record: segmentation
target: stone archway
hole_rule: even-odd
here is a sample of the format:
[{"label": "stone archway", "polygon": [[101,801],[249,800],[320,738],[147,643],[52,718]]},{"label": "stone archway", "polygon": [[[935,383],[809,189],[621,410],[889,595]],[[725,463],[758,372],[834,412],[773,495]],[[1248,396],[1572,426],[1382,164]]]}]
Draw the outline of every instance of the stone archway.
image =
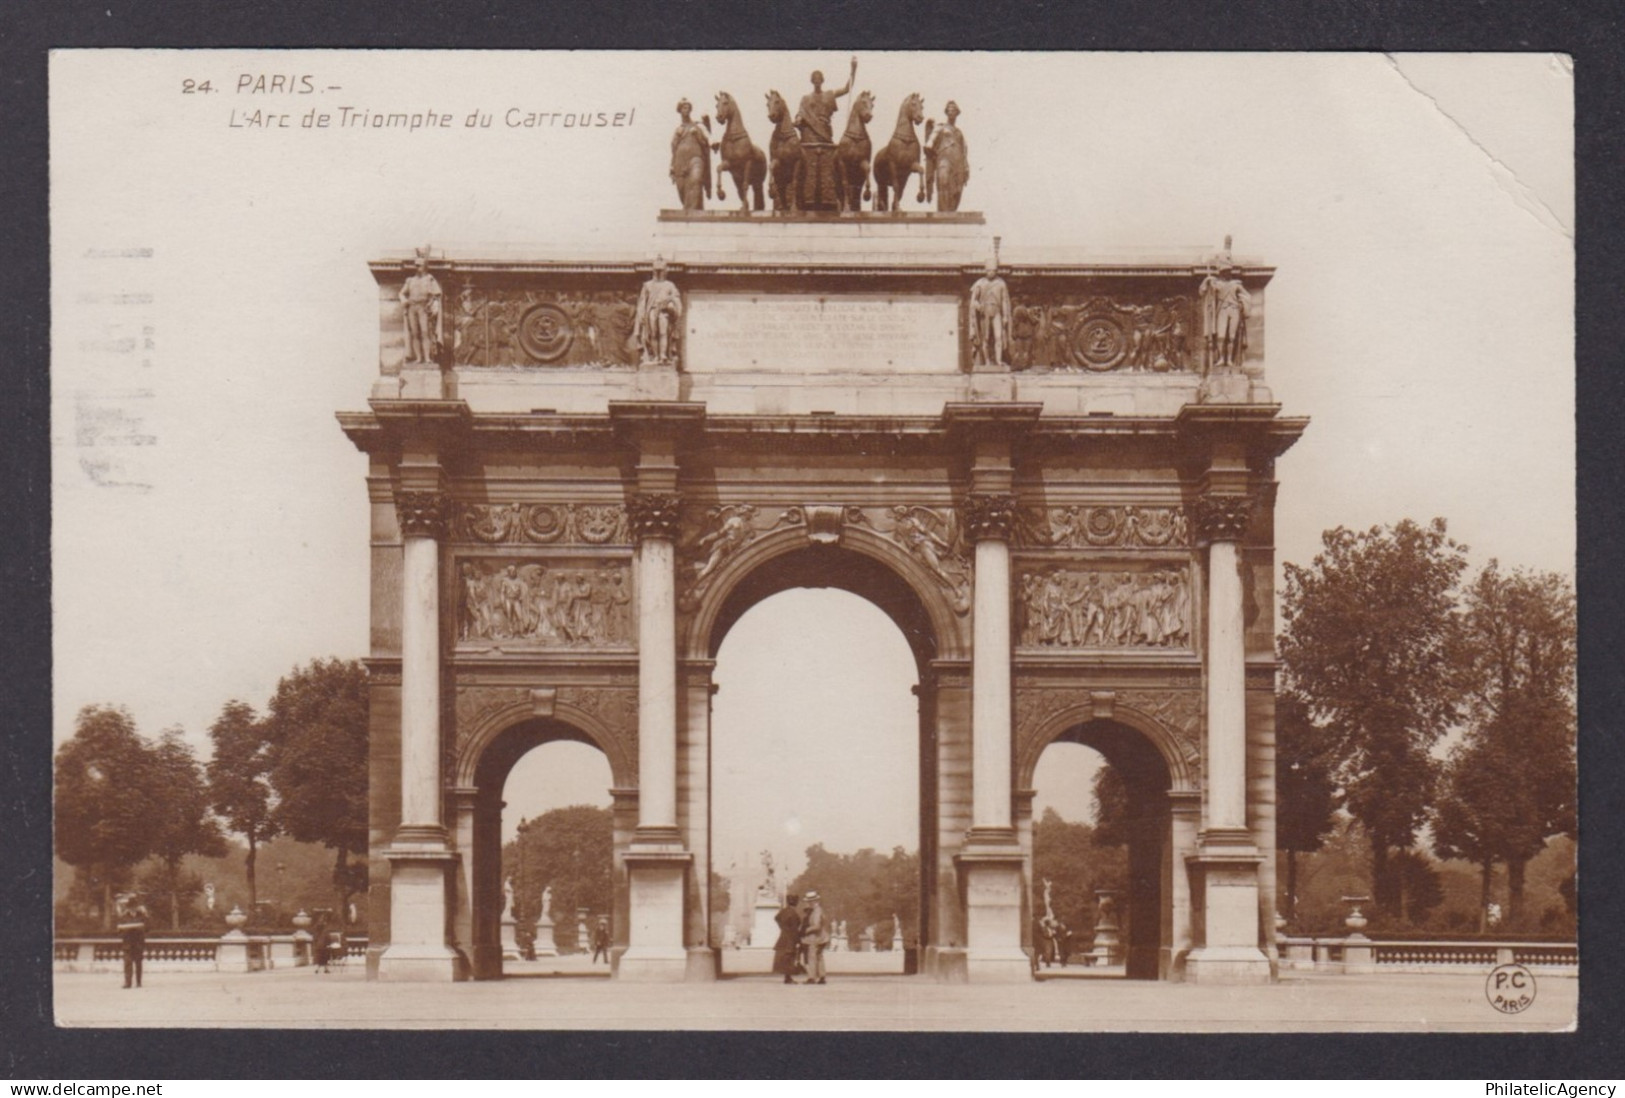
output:
[{"label": "stone archway", "polygon": [[1052,689],[1018,692],[1018,779],[1027,792],[1018,825],[1029,866],[1032,858],[1032,797],[1039,759],[1050,744],[1070,742],[1092,748],[1123,776],[1129,795],[1129,891],[1130,937],[1126,942],[1126,975],[1132,979],[1168,979],[1178,977],[1192,942],[1192,897],[1185,859],[1195,852],[1200,806],[1200,750],[1196,735],[1196,699],[1175,691],[1089,691]]},{"label": "stone archway", "polygon": [[[628,915],[623,857],[635,820],[635,793],[626,787],[634,771],[620,741],[602,719],[578,707],[582,699],[565,690],[578,704],[558,703],[554,690],[524,691],[512,688],[504,695],[484,691],[490,708],[472,718],[453,765],[458,784],[453,789],[454,832],[459,849],[464,852],[453,902],[457,940],[469,943],[465,964],[474,979],[498,979],[503,975],[500,923],[504,905],[501,869],[503,790],[512,768],[531,750],[555,742],[578,742],[602,751],[611,770],[614,826],[613,902],[612,927],[617,947],[624,948]],[[538,694],[543,702],[553,696],[551,715],[538,715]]]},{"label": "stone archway", "polygon": [[[835,588],[854,594],[875,606],[895,624],[913,654],[916,670],[919,831],[921,878],[916,927],[921,969],[929,969],[939,945],[964,939],[951,857],[944,864],[939,833],[942,826],[938,790],[942,784],[938,692],[942,649],[957,654],[963,647],[963,629],[951,604],[938,593],[938,586],[896,546],[869,530],[848,531],[838,543],[812,541],[801,531],[777,531],[754,541],[722,570],[701,601],[694,602],[685,633],[686,681],[693,693],[686,738],[710,743],[714,660],[729,630],[748,610],[776,594],[796,588]],[[706,801],[706,819],[711,819],[711,805]]]}]

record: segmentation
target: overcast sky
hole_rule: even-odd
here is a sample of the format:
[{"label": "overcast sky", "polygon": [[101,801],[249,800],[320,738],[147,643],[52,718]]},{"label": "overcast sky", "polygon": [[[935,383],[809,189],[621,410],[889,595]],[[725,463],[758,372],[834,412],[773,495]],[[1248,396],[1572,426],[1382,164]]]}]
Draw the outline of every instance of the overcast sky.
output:
[{"label": "overcast sky", "polygon": [[[845,54],[218,53],[56,52],[51,69],[55,739],[65,739],[82,704],[124,703],[148,735],[178,724],[196,741],[228,698],[264,705],[281,674],[316,655],[365,656],[369,629],[365,461],[336,428],[334,411],[363,409],[376,368],[377,292],[366,259],[421,244],[652,252],[656,210],[675,203],[665,170],[678,97],[708,113],[716,90],[732,91],[765,146],[764,91],[799,97],[814,66],[844,82]],[[863,55],[857,85],[874,91],[882,136],[906,92],[921,91],[931,118],[956,99],[974,170],[963,208],[981,210],[1012,256],[1212,251],[1229,232],[1238,254],[1278,266],[1269,294],[1267,378],[1286,413],[1314,419],[1302,442],[1279,462],[1279,557],[1307,563],[1324,528],[1445,515],[1476,558],[1573,573],[1572,89],[1567,60],[1547,55]],[[912,669],[900,637],[875,610],[838,594],[788,594],[743,618],[722,650],[716,731],[719,848],[734,849],[916,845],[914,790]],[[556,799],[603,798],[603,778],[561,747],[558,762],[519,770],[507,797],[517,816]],[[452,114],[451,130],[302,129],[304,113],[345,107]],[[635,112],[630,126],[587,130],[505,126],[507,112]],[[312,96],[237,93],[241,75],[311,76]],[[1054,763],[1051,796],[1076,808],[1084,769]],[[819,811],[855,772],[882,783],[833,814]],[[289,114],[289,130],[237,127],[253,109]],[[552,793],[519,778],[537,768],[553,770]],[[462,126],[473,111],[493,115],[491,129]]]}]

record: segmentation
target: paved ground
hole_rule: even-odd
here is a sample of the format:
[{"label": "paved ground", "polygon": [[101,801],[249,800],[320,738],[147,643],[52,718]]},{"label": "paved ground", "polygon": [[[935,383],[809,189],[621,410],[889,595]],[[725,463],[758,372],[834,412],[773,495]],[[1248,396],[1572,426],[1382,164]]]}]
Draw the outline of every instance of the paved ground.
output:
[{"label": "paved ground", "polygon": [[1577,982],[1573,977],[1541,976],[1535,1003],[1521,1015],[1506,1016],[1489,1007],[1482,975],[1290,976],[1270,987],[1235,989],[1097,979],[1053,980],[1015,985],[945,985],[909,976],[852,976],[818,987],[786,987],[775,977],[740,977],[709,984],[656,985],[619,983],[600,977],[544,975],[490,982],[432,985],[367,983],[359,965],[324,976],[303,968],[252,974],[148,973],[144,989],[124,990],[116,973],[58,974],[54,980],[56,1020],[62,1026],[368,1028],[808,1030],[1325,1032],[1330,1031],[1508,1031],[1568,1029],[1576,1016]]}]

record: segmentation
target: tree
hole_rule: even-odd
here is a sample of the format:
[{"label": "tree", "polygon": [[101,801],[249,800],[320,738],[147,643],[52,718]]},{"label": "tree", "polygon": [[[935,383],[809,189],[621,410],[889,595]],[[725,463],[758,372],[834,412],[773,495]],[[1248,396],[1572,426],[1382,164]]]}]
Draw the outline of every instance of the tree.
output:
[{"label": "tree", "polygon": [[358,661],[315,660],[280,680],[264,723],[270,781],[277,800],[272,817],[278,829],[299,841],[321,843],[336,852],[333,879],[339,910],[345,910],[352,894],[364,887],[364,862],[353,869],[348,857],[366,853],[368,838],[368,691],[366,670]]},{"label": "tree", "polygon": [[1302,698],[1288,691],[1277,698],[1276,715],[1277,848],[1287,853],[1287,868],[1285,916],[1289,919],[1296,918],[1298,853],[1315,853],[1334,829],[1339,799],[1333,772],[1333,763],[1325,732],[1311,721],[1307,705]]},{"label": "tree", "polygon": [[1467,712],[1471,721],[1470,742],[1459,758],[1458,793],[1444,822],[1451,838],[1477,841],[1482,857],[1503,860],[1508,868],[1509,922],[1522,915],[1525,868],[1551,836],[1576,832],[1576,601],[1568,580],[1554,573],[1504,572],[1492,559],[1466,591],[1465,633],[1470,662]]},{"label": "tree", "polygon": [[1097,768],[1093,779],[1094,821],[1092,841],[1095,846],[1125,846],[1129,843],[1131,811],[1129,790],[1120,772],[1108,763]]},{"label": "tree", "polygon": [[861,934],[864,928],[873,927],[875,944],[883,949],[892,945],[894,915],[901,923],[905,940],[917,938],[920,889],[919,856],[896,845],[887,856],[867,847],[848,855],[829,851],[820,843],[806,849],[807,868],[790,883],[786,892],[801,894],[814,890],[819,891],[826,916],[832,922],[848,922],[848,934]]},{"label": "tree", "polygon": [[256,869],[259,846],[277,834],[272,787],[269,780],[270,760],[266,733],[251,706],[237,700],[228,701],[209,730],[215,751],[207,769],[212,808],[223,817],[229,829],[244,837],[247,844],[245,864],[251,910],[258,903]]},{"label": "tree", "polygon": [[57,855],[76,869],[99,894],[103,930],[112,929],[113,889],[127,880],[130,870],[151,852],[159,799],[151,780],[152,756],[126,708],[88,705],[79,711],[75,735],[57,751],[55,763],[55,848]]},{"label": "tree", "polygon": [[551,888],[551,909],[556,934],[563,935],[561,945],[576,945],[576,917],[579,907],[595,913],[609,913],[613,903],[613,811],[584,804],[553,809],[535,818],[520,822],[516,837],[503,850],[503,879],[513,881],[519,921],[526,922],[541,916],[543,889]]},{"label": "tree", "polygon": [[1312,720],[1326,729],[1349,811],[1360,820],[1371,841],[1373,895],[1379,909],[1399,914],[1403,883],[1391,863],[1394,852],[1411,848],[1432,799],[1439,766],[1429,750],[1460,715],[1464,687],[1460,620],[1456,611],[1456,585],[1466,565],[1465,548],[1449,538],[1443,518],[1424,527],[1410,520],[1357,533],[1339,526],[1322,534],[1323,550],[1307,568],[1287,564],[1280,653],[1288,689],[1301,695]]},{"label": "tree", "polygon": [[169,898],[171,929],[180,929],[182,882],[181,861],[189,854],[216,857],[224,856],[227,850],[223,833],[209,812],[209,796],[202,769],[191,746],[185,742],[179,729],[171,729],[164,732],[150,759],[150,771],[156,816],[151,841],[152,853],[162,862],[164,890]]},{"label": "tree", "polygon": [[[1052,807],[1048,807],[1034,824],[1031,910],[1036,918],[1044,915],[1044,881],[1051,881],[1051,904],[1057,917],[1079,936],[1092,932],[1096,913],[1096,890],[1125,890],[1128,881],[1126,834],[1120,842],[1100,843],[1100,826],[1066,820]],[[1097,802],[1104,785],[1110,804],[1112,780],[1098,776],[1113,771],[1103,766],[1096,777]]]}]

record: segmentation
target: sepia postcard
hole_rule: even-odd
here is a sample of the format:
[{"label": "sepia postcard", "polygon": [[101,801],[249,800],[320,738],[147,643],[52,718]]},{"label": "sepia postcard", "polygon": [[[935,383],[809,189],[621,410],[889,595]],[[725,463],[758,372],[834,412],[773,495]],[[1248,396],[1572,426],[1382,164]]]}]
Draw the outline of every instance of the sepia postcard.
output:
[{"label": "sepia postcard", "polygon": [[1577,1026],[1573,68],[1560,54],[64,50],[49,59],[55,806],[54,1010],[59,1027],[1297,1032],[1566,1031]]}]

